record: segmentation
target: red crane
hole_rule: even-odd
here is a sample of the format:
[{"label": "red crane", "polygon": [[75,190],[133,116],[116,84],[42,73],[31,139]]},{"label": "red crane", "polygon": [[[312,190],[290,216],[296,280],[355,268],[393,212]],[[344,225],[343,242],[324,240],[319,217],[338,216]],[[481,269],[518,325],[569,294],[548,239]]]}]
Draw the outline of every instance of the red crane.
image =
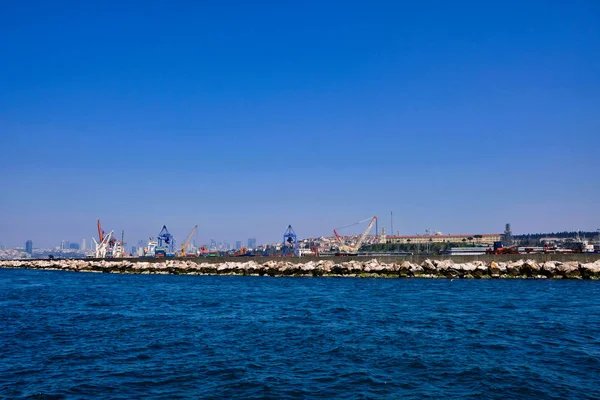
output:
[{"label": "red crane", "polygon": [[[104,232],[101,226],[100,220],[98,220],[97,226],[98,228],[99,240],[100,238],[99,243],[102,243],[105,237],[104,234]],[[108,243],[110,247],[114,246],[115,242],[116,244],[116,239],[113,237],[112,236]]]},{"label": "red crane", "polygon": [[98,220],[97,225],[99,237],[99,243],[102,243],[104,238],[104,232],[101,227],[101,224],[100,220]]}]

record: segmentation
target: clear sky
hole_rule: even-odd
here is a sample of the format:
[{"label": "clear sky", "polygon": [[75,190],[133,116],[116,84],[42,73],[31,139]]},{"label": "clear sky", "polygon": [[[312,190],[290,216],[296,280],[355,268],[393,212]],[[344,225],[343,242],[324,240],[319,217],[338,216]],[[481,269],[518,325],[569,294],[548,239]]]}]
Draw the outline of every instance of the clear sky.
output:
[{"label": "clear sky", "polygon": [[300,237],[331,235],[332,229],[376,215],[389,232],[390,210],[394,210],[394,230],[404,234],[424,233],[427,228],[449,233],[499,233],[511,221],[514,233],[600,229],[600,3],[596,1],[240,1],[35,1],[4,0],[0,4],[0,137],[1,148],[0,243],[17,246],[32,238],[35,247],[57,245],[62,240],[78,241],[95,236],[98,217],[107,229],[125,230],[129,243],[156,235],[164,223],[180,242],[199,223],[198,240],[244,240],[254,235],[259,243],[279,240],[290,223]]}]

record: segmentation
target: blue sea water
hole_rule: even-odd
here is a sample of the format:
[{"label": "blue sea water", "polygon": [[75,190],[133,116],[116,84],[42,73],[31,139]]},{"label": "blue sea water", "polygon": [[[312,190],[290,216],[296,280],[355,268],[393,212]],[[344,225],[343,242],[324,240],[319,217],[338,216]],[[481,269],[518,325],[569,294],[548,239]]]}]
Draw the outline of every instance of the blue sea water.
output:
[{"label": "blue sea water", "polygon": [[588,281],[516,280],[462,280],[240,277],[97,274],[24,270],[0,270],[0,397],[5,398],[387,398],[600,398],[600,282]]}]

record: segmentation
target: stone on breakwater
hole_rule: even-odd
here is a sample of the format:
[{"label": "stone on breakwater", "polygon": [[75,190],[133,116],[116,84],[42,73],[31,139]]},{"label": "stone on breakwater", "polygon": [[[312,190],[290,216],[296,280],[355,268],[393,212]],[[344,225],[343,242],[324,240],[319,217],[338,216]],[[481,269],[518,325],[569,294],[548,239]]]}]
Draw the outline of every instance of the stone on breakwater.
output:
[{"label": "stone on breakwater", "polygon": [[500,275],[506,272],[506,264],[504,263],[498,263],[494,261],[493,260],[490,264],[489,268],[489,272],[492,277],[500,277]]},{"label": "stone on breakwater", "polygon": [[579,263],[574,261],[569,261],[571,262],[562,263],[561,265],[557,266],[556,270],[563,276],[569,278],[576,278],[581,276],[580,274],[579,267]]},{"label": "stone on breakwater", "polygon": [[582,277],[590,279],[596,279],[600,278],[600,260],[593,263],[582,263],[579,268],[581,273]]}]

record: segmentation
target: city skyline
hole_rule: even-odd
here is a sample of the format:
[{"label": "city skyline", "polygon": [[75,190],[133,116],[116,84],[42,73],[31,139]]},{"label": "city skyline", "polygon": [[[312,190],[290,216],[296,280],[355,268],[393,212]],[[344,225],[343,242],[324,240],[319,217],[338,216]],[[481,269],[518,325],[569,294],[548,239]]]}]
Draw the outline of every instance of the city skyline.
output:
[{"label": "city skyline", "polygon": [[[485,234],[506,234],[508,228],[511,235],[542,234],[548,234],[560,232],[583,232],[592,235],[589,238],[593,239],[600,236],[600,228],[587,230],[577,229],[569,229],[561,230],[557,229],[546,231],[534,231],[513,233],[510,229],[511,223],[506,223],[504,232],[478,232],[474,231],[470,232],[442,232],[435,229],[427,229],[422,232],[416,232],[412,233],[406,232],[401,233],[400,236],[411,236],[415,235],[420,236],[435,235],[440,233],[444,235]],[[197,248],[205,245],[209,248],[230,249],[238,249],[245,246],[251,248],[252,243],[256,246],[269,245],[282,242],[281,239],[270,241],[260,241],[253,237],[243,240],[236,240],[232,241],[225,239],[209,239],[204,242],[200,241],[190,244]],[[62,239],[56,243],[43,246],[38,245],[34,246],[35,242],[30,239],[27,240],[25,246],[17,244],[14,245],[0,241],[0,249],[5,248],[20,248],[27,249],[27,243],[31,241],[33,249],[60,249],[88,251],[92,251],[94,246],[86,248],[87,238],[82,238],[79,242]],[[147,240],[138,240],[126,241],[126,248],[144,248],[147,244]],[[297,240],[314,239],[321,237],[333,238],[333,234],[328,235],[310,236],[305,237],[299,235]],[[341,232],[342,236],[359,235],[362,231],[360,226],[351,232]],[[396,232],[392,235],[386,228],[385,232],[388,237],[395,236],[400,232]],[[379,226],[378,234],[382,234],[382,228],[385,229],[385,226]],[[371,236],[375,234],[374,227],[370,232]],[[181,244],[175,236],[178,246]],[[90,242],[94,243],[91,237]],[[72,246],[77,244],[77,248]]]},{"label": "city skyline", "polygon": [[443,232],[501,232],[506,221],[512,221],[514,232],[598,229],[597,200],[600,196],[596,158],[600,144],[600,73],[599,3],[586,1],[575,4],[515,1],[411,3],[384,1],[370,7],[356,3],[339,4],[309,0],[299,4],[189,3],[184,11],[161,3],[145,4],[143,14],[135,4],[97,6],[84,2],[75,7],[62,3],[12,3],[0,12],[0,50],[4,56],[0,72],[9,79],[0,80],[0,129],[4,151],[0,172],[4,189],[0,201],[0,242],[20,246],[28,239],[45,246],[70,236],[71,240],[95,237],[95,220],[135,241],[153,236],[166,224],[179,242],[199,223],[198,242],[224,237],[231,243],[255,236],[259,242],[277,242],[290,223],[301,237],[330,235],[333,229],[377,214],[387,230],[386,216],[394,210],[394,230],[411,234],[433,228]]}]

